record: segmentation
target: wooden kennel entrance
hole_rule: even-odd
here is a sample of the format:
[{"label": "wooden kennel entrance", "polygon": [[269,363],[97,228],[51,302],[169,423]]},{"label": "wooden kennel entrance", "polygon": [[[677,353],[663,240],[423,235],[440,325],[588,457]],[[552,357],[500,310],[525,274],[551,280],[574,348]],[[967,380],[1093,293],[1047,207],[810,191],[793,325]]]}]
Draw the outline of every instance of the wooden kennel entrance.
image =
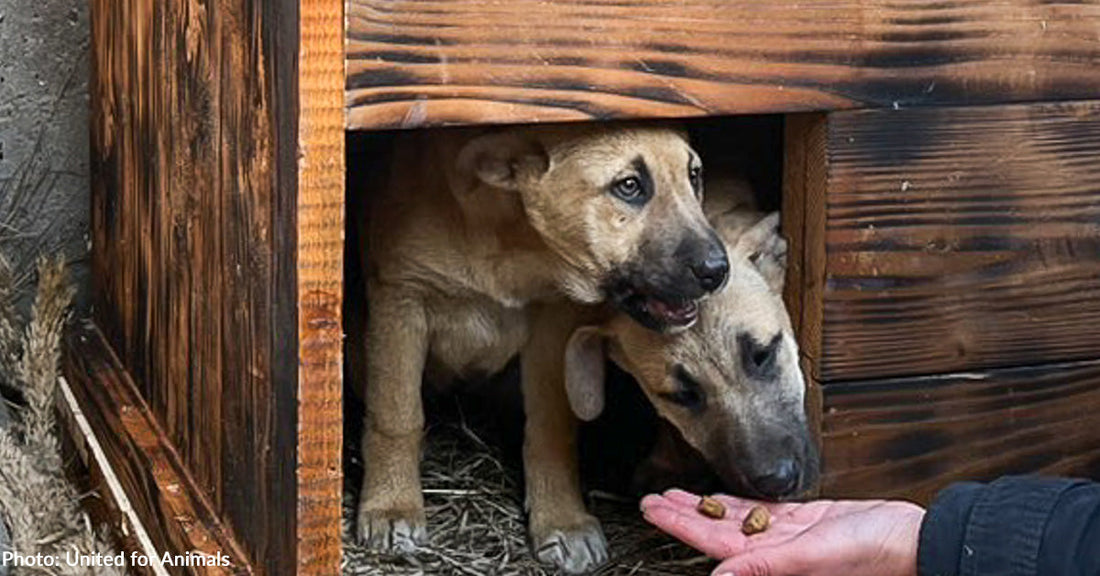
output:
[{"label": "wooden kennel entrance", "polygon": [[1090,423],[1100,404],[1100,2],[816,0],[802,2],[611,0],[408,0],[92,0],[92,101],[94,322],[75,329],[67,347],[66,374],[79,415],[73,436],[135,546],[228,553],[234,566],[172,569],[182,573],[336,574],[340,563],[341,433],[341,290],[344,193],[344,131],[468,124],[787,113],[783,227],[791,237],[790,297],[825,445],[825,492],[832,495],[906,495],[924,499],[949,480],[1031,471],[1100,476],[1100,432]]}]

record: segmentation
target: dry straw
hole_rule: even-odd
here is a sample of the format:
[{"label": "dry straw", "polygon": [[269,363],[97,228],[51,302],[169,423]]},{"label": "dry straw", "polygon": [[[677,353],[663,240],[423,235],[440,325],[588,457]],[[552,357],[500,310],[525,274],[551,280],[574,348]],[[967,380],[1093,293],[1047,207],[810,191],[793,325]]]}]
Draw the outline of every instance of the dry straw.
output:
[{"label": "dry straw", "polygon": [[[520,472],[503,461],[498,448],[484,441],[460,416],[454,422],[433,413],[434,424],[427,436],[422,474],[431,543],[412,556],[402,557],[382,555],[368,551],[354,542],[354,512],[357,487],[349,485],[345,495],[344,574],[362,576],[462,575],[467,576],[552,576],[555,571],[539,564],[530,554],[527,542]],[[707,575],[714,566],[713,562],[656,531],[642,520],[636,502],[608,495],[590,494],[593,511],[601,520],[614,557],[597,575],[677,576]],[[359,458],[353,455],[349,478],[358,479]]]},{"label": "dry straw", "polygon": [[[20,555],[50,555],[65,559],[66,553],[87,555],[112,552],[104,539],[95,531],[80,504],[80,496],[63,475],[55,413],[61,337],[73,291],[66,278],[64,262],[60,259],[40,259],[37,266],[38,286],[28,326],[21,329],[14,305],[17,276],[0,254],[0,380],[6,393],[16,395],[22,401],[10,404],[15,421],[0,428],[0,518],[10,529],[12,549]],[[115,567],[70,567],[62,561],[58,567],[12,567],[13,575],[115,575],[123,573]]]}]

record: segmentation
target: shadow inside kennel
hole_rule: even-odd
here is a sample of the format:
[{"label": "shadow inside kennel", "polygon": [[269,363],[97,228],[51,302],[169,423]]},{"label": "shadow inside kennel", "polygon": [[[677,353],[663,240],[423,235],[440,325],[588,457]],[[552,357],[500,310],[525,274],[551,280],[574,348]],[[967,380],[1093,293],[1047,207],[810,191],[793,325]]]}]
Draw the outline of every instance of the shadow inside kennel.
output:
[{"label": "shadow inside kennel", "polygon": [[[427,426],[421,470],[427,513],[430,544],[411,556],[376,554],[355,542],[355,512],[364,463],[359,447],[362,425],[363,343],[349,336],[345,345],[345,401],[344,574],[554,574],[554,568],[540,565],[528,549],[523,501],[522,452],[524,419],[517,361],[513,360],[503,372],[476,382],[462,382],[441,391],[425,385],[423,392]],[[583,489],[593,514],[601,521],[610,546],[611,560],[598,574],[708,574],[714,562],[648,526],[637,509],[637,499],[641,494],[675,486],[702,493],[724,490],[719,480],[702,459],[679,437],[673,450],[662,449],[660,459],[650,458],[662,427],[678,436],[672,427],[662,422],[632,377],[607,361],[607,407],[598,419],[581,424],[578,446]],[[752,185],[760,208],[769,212],[780,207],[783,148],[783,116],[705,118],[684,122],[706,169],[742,174]],[[368,133],[348,133],[348,210],[356,209],[355,194],[370,194],[371,183],[385,177],[394,132]],[[354,217],[349,214],[345,254],[345,334],[360,334],[365,313],[364,286]]]}]

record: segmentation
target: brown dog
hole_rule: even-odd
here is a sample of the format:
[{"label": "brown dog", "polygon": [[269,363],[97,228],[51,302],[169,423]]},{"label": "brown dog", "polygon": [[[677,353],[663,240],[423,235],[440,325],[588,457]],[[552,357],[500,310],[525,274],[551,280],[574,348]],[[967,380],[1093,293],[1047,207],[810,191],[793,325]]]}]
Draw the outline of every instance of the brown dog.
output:
[{"label": "brown dog", "polygon": [[[603,410],[604,354],[634,376],[657,411],[717,473],[725,486],[747,495],[774,500],[791,497],[814,487],[819,474],[818,451],[808,428],[804,404],[805,384],[799,366],[798,349],[781,295],[785,276],[786,244],[778,231],[778,213],[765,216],[745,209],[747,203],[734,196],[718,197],[712,193],[704,207],[727,246],[731,269],[727,285],[701,305],[698,322],[688,330],[669,336],[643,329],[622,314],[601,325],[579,328],[570,340],[567,351],[567,390],[573,409],[580,419],[591,420]],[[667,437],[657,444],[668,449]]]},{"label": "brown dog", "polygon": [[519,352],[527,417],[524,451],[531,536],[540,558],[571,573],[586,572],[606,560],[606,544],[597,521],[585,510],[578,487],[573,419],[564,390],[564,358],[567,339],[588,313],[583,307],[557,305],[564,295],[580,303],[610,302],[651,330],[677,331],[695,322],[698,300],[721,287],[729,271],[725,249],[701,212],[701,163],[681,132],[664,127],[576,125],[550,128],[520,128],[489,132],[453,131],[432,135],[410,133],[397,140],[388,181],[368,191],[366,207],[358,213],[368,299],[366,412],[363,444],[365,471],[358,516],[358,536],[374,548],[408,549],[425,539],[425,522],[419,472],[420,445],[424,421],[420,399],[422,372],[445,378],[495,372]]}]

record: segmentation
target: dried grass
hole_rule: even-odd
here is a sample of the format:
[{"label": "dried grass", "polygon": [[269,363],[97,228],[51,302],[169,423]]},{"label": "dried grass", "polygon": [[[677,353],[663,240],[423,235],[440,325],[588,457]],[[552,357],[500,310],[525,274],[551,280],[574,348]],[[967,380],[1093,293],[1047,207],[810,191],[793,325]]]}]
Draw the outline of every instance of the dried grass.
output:
[{"label": "dried grass", "polygon": [[[94,529],[81,507],[78,492],[64,477],[54,410],[60,355],[60,341],[73,291],[66,278],[64,262],[60,259],[40,259],[37,266],[38,286],[29,324],[21,331],[12,301],[18,276],[5,264],[0,265],[0,373],[6,389],[18,394],[23,401],[11,405],[15,421],[9,426],[0,428],[0,518],[9,526],[14,551],[22,555],[53,555],[63,558],[67,551],[82,554],[109,553],[111,549]],[[62,562],[58,567],[12,567],[13,575],[121,575],[122,571],[114,567],[72,567]]]},{"label": "dried grass", "polygon": [[[427,434],[422,474],[431,543],[412,556],[404,557],[376,554],[354,542],[354,523],[358,473],[361,466],[357,456],[349,452],[349,480],[344,499],[344,575],[364,576],[462,575],[469,576],[549,576],[557,572],[538,563],[530,553],[526,539],[526,519],[522,504],[521,473],[502,458],[498,448],[484,441],[459,413],[458,417],[433,414],[434,425]],[[710,574],[713,562],[659,532],[643,521],[635,501],[606,494],[589,494],[593,513],[601,519],[613,556],[609,564],[599,571],[598,575],[678,576]]]}]

